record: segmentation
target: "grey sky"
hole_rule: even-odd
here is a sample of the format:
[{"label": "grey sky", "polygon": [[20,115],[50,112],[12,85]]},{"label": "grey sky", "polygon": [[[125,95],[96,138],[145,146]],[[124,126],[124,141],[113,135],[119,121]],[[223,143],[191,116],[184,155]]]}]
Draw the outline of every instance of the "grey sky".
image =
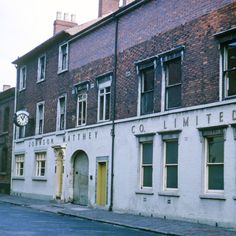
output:
[{"label": "grey sky", "polygon": [[10,63],[18,57],[23,55],[52,36],[53,28],[53,22],[56,17],[56,12],[60,11],[64,13],[75,14],[77,23],[82,23],[97,17],[98,7],[98,0],[25,0],[0,0],[0,14],[1,18],[0,23],[1,33],[0,56],[0,91],[2,90],[3,84],[8,84],[15,87],[16,73],[15,66]]}]

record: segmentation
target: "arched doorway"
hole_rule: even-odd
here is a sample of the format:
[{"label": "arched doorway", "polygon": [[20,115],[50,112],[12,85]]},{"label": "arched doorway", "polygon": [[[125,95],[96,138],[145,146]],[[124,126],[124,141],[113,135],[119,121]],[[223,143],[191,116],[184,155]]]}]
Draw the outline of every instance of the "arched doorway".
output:
[{"label": "arched doorway", "polygon": [[85,152],[81,151],[80,151],[75,155],[74,160],[74,170],[73,177],[74,175],[73,188],[73,202],[77,204],[84,205],[88,205],[88,181],[89,163],[88,158]]}]

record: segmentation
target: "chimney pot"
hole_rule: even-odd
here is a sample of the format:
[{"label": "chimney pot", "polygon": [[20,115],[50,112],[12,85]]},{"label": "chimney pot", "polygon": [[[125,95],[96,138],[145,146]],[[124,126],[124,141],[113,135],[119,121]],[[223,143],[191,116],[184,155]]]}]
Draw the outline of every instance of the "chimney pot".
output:
[{"label": "chimney pot", "polygon": [[76,22],[76,15],[75,14],[71,14],[71,22]]},{"label": "chimney pot", "polygon": [[68,13],[64,13],[64,21],[69,21],[69,14]]},{"label": "chimney pot", "polygon": [[62,12],[58,11],[57,10],[56,16],[56,20],[61,20],[62,16]]}]

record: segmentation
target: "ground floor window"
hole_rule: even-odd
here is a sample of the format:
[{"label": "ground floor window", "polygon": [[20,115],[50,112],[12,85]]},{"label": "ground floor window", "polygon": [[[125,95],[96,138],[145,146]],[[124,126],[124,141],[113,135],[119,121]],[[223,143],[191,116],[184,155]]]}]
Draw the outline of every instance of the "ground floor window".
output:
[{"label": "ground floor window", "polygon": [[46,153],[36,153],[36,177],[43,177],[45,176],[46,164]]},{"label": "ground floor window", "polygon": [[207,146],[206,153],[206,163],[207,183],[207,190],[224,190],[224,137],[222,136],[214,136],[212,137],[207,137],[205,143],[206,141],[206,148]]},{"label": "ground floor window", "polygon": [[23,176],[24,174],[24,154],[20,154],[22,155],[16,155],[15,158],[15,175],[18,176]]},{"label": "ground floor window", "polygon": [[165,189],[177,189],[178,187],[178,140],[176,139],[172,140],[168,140],[164,142],[165,150],[165,175],[164,182],[165,180],[164,186],[165,184]]}]

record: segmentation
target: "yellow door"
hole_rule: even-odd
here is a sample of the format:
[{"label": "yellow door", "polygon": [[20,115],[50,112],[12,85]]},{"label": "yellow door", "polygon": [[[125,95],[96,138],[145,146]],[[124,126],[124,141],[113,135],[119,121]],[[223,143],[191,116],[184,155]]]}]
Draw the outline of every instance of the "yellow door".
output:
[{"label": "yellow door", "polygon": [[98,162],[97,177],[97,192],[96,201],[97,205],[105,206],[106,204],[107,192],[106,194],[107,178],[107,163],[105,162]]}]

